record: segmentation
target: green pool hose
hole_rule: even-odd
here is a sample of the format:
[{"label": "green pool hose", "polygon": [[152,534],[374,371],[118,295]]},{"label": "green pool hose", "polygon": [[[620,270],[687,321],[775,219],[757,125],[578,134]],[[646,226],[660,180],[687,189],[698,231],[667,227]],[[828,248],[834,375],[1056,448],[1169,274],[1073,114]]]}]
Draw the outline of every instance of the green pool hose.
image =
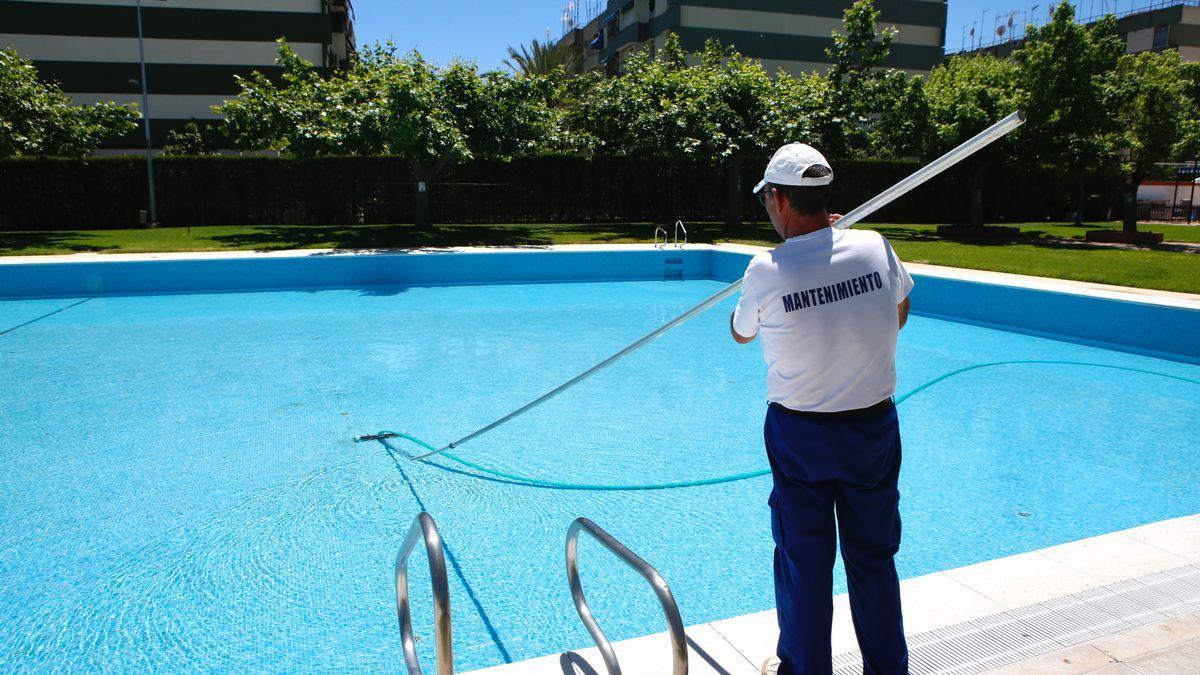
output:
[{"label": "green pool hose", "polygon": [[[548,481],[489,468],[448,452],[441,452],[441,456],[485,475],[531,486],[571,490],[614,491],[655,490],[713,485],[768,475],[771,469],[763,469],[698,480],[643,484],[631,483],[594,484]],[[895,403],[899,405],[914,395],[931,387],[949,378],[972,370],[1007,365],[1062,365],[1104,368],[1152,375],[1200,385],[1200,381],[1179,376],[1136,368],[1085,362],[1046,360],[1009,360],[977,364],[960,368],[934,378],[895,398]],[[376,436],[364,437],[368,440],[378,440],[386,444],[386,439],[394,437],[406,439],[431,451],[436,449],[433,445],[408,433],[381,430]],[[429,460],[422,460],[435,466],[440,465]]]}]

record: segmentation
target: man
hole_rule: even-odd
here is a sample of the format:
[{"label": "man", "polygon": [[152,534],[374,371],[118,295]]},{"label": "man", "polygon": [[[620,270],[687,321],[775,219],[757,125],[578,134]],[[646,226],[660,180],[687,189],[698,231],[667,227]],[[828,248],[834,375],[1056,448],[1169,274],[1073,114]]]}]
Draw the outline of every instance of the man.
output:
[{"label": "man", "polygon": [[762,181],[754,189],[784,244],[753,258],[745,273],[740,300],[731,317],[731,334],[738,343],[749,343],[760,333],[767,366],[768,409],[763,433],[774,480],[770,498],[779,638],[776,657],[763,664],[762,673],[831,673],[832,571],[839,534],[848,583],[851,612],[867,675],[907,673],[908,654],[903,632],[898,581],[893,559],[901,541],[897,481],[901,460],[899,428],[894,404],[896,339],[907,318],[912,280],[885,239],[874,231],[832,229],[826,201],[834,173],[825,158],[811,146],[795,143],[780,148],[771,158]]}]

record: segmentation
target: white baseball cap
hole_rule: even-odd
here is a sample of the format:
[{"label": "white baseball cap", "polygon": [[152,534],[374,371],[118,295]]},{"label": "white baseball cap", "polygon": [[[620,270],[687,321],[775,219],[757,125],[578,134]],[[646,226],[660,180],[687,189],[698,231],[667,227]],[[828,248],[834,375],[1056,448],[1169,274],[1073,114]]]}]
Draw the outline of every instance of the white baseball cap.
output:
[{"label": "white baseball cap", "polygon": [[[778,185],[799,186],[822,186],[831,184],[833,180],[832,169],[824,156],[813,147],[803,143],[795,142],[780,147],[769,160],[763,179],[753,188],[753,193],[757,194],[769,183]],[[804,173],[815,164],[830,169],[830,174],[820,177],[805,177]]]}]

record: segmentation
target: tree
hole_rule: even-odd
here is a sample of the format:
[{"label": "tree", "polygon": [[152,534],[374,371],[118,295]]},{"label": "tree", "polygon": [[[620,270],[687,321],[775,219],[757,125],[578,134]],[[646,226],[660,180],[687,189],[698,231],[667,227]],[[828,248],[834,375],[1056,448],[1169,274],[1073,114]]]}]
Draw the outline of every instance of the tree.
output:
[{"label": "tree", "polygon": [[819,76],[795,78],[782,74],[773,81],[758,62],[721,47],[717,40],[709,41],[702,51],[693,55],[694,66],[673,33],[654,59],[643,51],[628,58],[624,76],[594,80],[567,116],[567,123],[580,149],[590,153],[685,157],[725,164],[730,177],[728,223],[732,227],[740,223],[740,205],[745,192],[740,184],[741,164],[746,153],[763,151],[788,141],[805,140],[815,143],[816,124],[827,101],[827,89]]},{"label": "tree", "polygon": [[509,56],[504,62],[516,75],[533,75],[548,76],[560,69],[567,73],[577,73],[582,66],[577,54],[566,45],[554,44],[549,41],[543,42],[535,38],[527,45],[520,45],[519,49],[509,46],[507,50]]},{"label": "tree", "polygon": [[214,125],[202,125],[194,117],[180,129],[169,131],[166,141],[162,149],[165,156],[194,156],[215,155],[218,150],[229,147],[229,142],[221,137],[220,130]]},{"label": "tree", "polygon": [[925,82],[921,77],[910,77],[899,71],[890,71],[872,84],[871,98],[876,111],[869,132],[869,145],[873,157],[917,157],[925,154],[932,140],[933,131]]},{"label": "tree", "polygon": [[[984,55],[951,57],[946,63],[933,68],[926,90],[933,142],[926,150],[926,159],[936,157],[959,145],[1017,109],[1017,68],[1013,62]],[[1016,144],[1011,136],[979,150],[969,161],[975,166],[970,189],[970,225],[983,226],[983,189],[989,168],[1010,159]]]},{"label": "tree", "polygon": [[1184,84],[1184,89],[1187,100],[1187,109],[1184,115],[1185,120],[1181,128],[1181,137],[1175,149],[1175,155],[1182,159],[1194,159],[1200,156],[1200,62],[1182,62],[1179,67]]},{"label": "tree", "polygon": [[0,50],[0,157],[17,156],[57,156],[82,157],[90,154],[103,142],[130,132],[137,128],[137,106],[100,103],[79,107],[54,83],[41,81],[32,62],[19,56],[14,49]]},{"label": "tree", "polygon": [[242,149],[271,149],[298,156],[342,154],[363,155],[395,155],[409,159],[416,181],[414,221],[419,225],[429,225],[429,184],[449,162],[480,158],[505,158],[535,150],[548,134],[547,84],[538,77],[514,78],[492,72],[481,77],[474,66],[457,62],[441,69],[428,63],[415,51],[400,57],[391,44],[361,49],[355,68],[324,77],[280,40],[277,62],[282,72],[280,85],[258,72],[238,80],[241,90],[238,96],[215,109],[224,116],[226,133]]},{"label": "tree", "polygon": [[762,151],[788,141],[808,140],[816,144],[816,122],[827,107],[828,89],[822,78],[810,74],[796,79],[782,72],[773,80],[757,60],[749,59],[710,40],[702,51],[690,55],[682,49],[678,36],[671,34],[655,58],[642,51],[628,58],[624,76],[594,80],[575,105],[567,121],[581,149],[593,153],[639,155],[679,156],[716,161],[725,160],[739,153]]},{"label": "tree", "polygon": [[831,114],[823,134],[828,142],[827,151],[835,156],[846,157],[866,148],[869,142],[870,114],[877,108],[870,95],[879,80],[886,75],[880,71],[888,55],[897,33],[894,28],[877,31],[879,13],[872,0],[857,0],[843,15],[844,25],[843,32],[833,34],[834,46],[826,51],[826,56],[832,63],[828,75],[831,88],[830,108]]},{"label": "tree", "polygon": [[1111,137],[1112,119],[1104,106],[1102,83],[1105,73],[1115,68],[1118,58],[1125,52],[1125,44],[1116,31],[1116,18],[1109,14],[1089,29],[1075,22],[1075,8],[1063,1],[1054,9],[1051,21],[1042,27],[1031,27],[1026,45],[1015,52],[1021,95],[1019,103],[1030,120],[1025,133],[1027,155],[1032,164],[1050,164],[1060,167],[1073,178],[1077,189],[1076,196],[1075,222],[1080,225],[1087,181],[1100,168],[1110,163],[1114,149],[1108,142]]},{"label": "tree", "polygon": [[1180,55],[1173,51],[1125,54],[1118,60],[1117,67],[1104,77],[1105,109],[1111,114],[1115,131],[1114,146],[1121,148],[1121,165],[1124,178],[1124,232],[1133,234],[1137,231],[1136,193],[1138,186],[1156,162],[1167,160],[1183,138],[1183,124],[1196,121],[1182,73]]}]

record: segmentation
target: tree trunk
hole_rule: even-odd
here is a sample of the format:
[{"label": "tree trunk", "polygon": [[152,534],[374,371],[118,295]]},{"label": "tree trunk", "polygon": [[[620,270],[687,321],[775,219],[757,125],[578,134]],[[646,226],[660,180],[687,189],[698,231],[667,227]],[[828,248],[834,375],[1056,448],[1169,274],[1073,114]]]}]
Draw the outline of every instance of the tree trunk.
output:
[{"label": "tree trunk", "polygon": [[1077,186],[1076,205],[1076,209],[1074,217],[1074,225],[1079,226],[1083,226],[1083,211],[1085,199],[1085,190],[1086,186],[1083,177],[1081,176]]},{"label": "tree trunk", "polygon": [[988,168],[988,162],[981,162],[977,167],[974,173],[970,190],[970,225],[977,227],[982,227],[984,223],[983,204],[983,190],[984,182]]},{"label": "tree trunk", "polygon": [[1137,199],[1136,201],[1137,188],[1141,181],[1141,176],[1137,175],[1132,177],[1131,181],[1125,185],[1123,200],[1123,232],[1131,234],[1137,232]]},{"label": "tree trunk", "polygon": [[726,229],[729,234],[741,227],[743,222],[741,208],[743,198],[741,177],[744,159],[740,153],[736,153],[726,160],[727,182],[728,189],[727,196],[726,219]]}]

